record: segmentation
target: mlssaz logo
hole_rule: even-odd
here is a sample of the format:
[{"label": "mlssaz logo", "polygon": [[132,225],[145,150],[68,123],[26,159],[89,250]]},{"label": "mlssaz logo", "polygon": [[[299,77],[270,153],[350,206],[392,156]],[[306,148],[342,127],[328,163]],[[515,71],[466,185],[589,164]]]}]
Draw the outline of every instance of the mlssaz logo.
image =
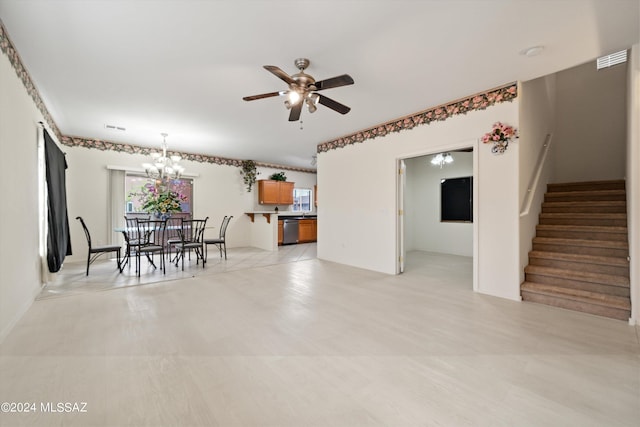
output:
[{"label": "mlssaz logo", "polygon": [[41,402],[41,412],[46,412],[55,413],[59,412],[64,413],[71,413],[75,412],[80,413],[87,413],[87,402]]}]

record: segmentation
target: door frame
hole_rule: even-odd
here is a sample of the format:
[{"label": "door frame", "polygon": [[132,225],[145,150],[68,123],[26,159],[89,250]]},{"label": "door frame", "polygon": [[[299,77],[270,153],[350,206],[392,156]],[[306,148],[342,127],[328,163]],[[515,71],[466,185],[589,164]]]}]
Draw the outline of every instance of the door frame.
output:
[{"label": "door frame", "polygon": [[472,250],[473,256],[473,291],[478,292],[479,238],[479,223],[480,219],[478,213],[479,199],[480,195],[478,190],[479,186],[479,139],[462,141],[452,144],[431,148],[397,157],[395,162],[396,192],[396,274],[404,273],[405,267],[406,253],[404,233],[405,226],[404,222],[405,216],[406,167],[405,160],[407,159],[432,155],[443,152],[459,150],[469,148],[473,148],[473,171],[472,169],[474,198],[473,209],[473,246]]}]

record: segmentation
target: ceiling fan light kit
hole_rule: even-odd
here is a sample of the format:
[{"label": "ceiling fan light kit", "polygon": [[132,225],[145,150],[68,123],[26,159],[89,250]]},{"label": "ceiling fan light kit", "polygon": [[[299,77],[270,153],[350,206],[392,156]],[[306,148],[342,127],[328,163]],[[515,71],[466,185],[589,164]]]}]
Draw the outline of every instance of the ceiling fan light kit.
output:
[{"label": "ceiling fan light kit", "polygon": [[334,100],[316,92],[322,90],[354,84],[353,79],[347,74],[342,75],[320,81],[316,81],[312,76],[304,72],[311,62],[305,58],[299,58],[293,61],[299,72],[290,76],[282,70],[276,66],[269,65],[265,65],[264,68],[288,84],[289,89],[285,91],[272,92],[268,93],[244,97],[243,100],[250,101],[277,96],[285,96],[284,106],[290,111],[289,121],[295,121],[299,120],[303,106],[306,105],[310,113],[316,112],[318,103],[323,105],[341,114],[345,114],[349,112],[351,108]]}]

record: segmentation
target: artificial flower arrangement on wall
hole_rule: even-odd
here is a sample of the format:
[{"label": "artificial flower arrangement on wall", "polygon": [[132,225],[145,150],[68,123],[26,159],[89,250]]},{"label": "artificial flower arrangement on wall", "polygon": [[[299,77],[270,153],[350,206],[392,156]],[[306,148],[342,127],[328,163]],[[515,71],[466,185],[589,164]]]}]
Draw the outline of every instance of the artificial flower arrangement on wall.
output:
[{"label": "artificial flower arrangement on wall", "polygon": [[491,152],[494,154],[503,154],[506,150],[510,141],[518,138],[517,132],[515,128],[500,122],[496,122],[493,126],[491,131],[483,135],[482,140],[483,143],[494,143]]}]

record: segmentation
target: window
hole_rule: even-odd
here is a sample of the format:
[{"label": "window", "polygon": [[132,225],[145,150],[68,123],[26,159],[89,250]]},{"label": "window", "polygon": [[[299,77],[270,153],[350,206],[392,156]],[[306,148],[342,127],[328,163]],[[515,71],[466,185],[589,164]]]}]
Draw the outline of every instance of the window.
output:
[{"label": "window", "polygon": [[441,179],[441,222],[472,222],[473,214],[473,177],[461,177],[463,178]]},{"label": "window", "polygon": [[293,194],[294,198],[293,211],[296,212],[308,212],[312,211],[312,193],[311,189],[302,189],[294,188],[294,192]]},{"label": "window", "polygon": [[[133,193],[140,192],[145,185],[155,183],[155,180],[144,175],[128,174],[125,177],[125,214],[138,213],[142,212],[140,203],[137,197],[130,195]],[[169,190],[175,191],[182,195],[186,198],[185,202],[180,205],[183,213],[192,213],[193,205],[193,180],[189,178],[179,178],[181,179],[169,180]]]}]

